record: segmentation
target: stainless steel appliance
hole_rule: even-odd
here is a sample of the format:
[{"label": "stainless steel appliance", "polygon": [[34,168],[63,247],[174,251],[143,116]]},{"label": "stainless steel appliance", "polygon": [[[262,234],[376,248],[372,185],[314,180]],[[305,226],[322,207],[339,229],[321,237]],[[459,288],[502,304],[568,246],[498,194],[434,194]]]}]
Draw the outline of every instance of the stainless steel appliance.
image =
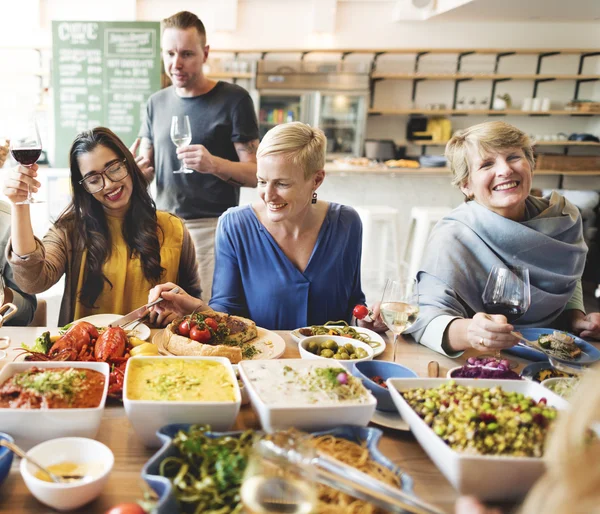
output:
[{"label": "stainless steel appliance", "polygon": [[261,139],[269,129],[278,124],[293,121],[300,121],[321,128],[328,138],[328,159],[343,156],[362,156],[365,132],[369,81],[368,68],[367,64],[336,62],[329,63],[299,61],[295,62],[259,61],[256,86],[259,92],[259,124]]}]

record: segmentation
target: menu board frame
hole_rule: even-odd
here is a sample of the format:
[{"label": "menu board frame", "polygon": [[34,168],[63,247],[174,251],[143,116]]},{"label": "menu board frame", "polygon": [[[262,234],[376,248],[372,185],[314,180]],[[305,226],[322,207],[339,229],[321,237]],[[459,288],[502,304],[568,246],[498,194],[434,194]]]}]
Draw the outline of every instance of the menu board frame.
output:
[{"label": "menu board frame", "polygon": [[54,110],[54,151],[53,166],[65,168],[69,166],[68,153],[73,140],[81,131],[100,126],[111,128],[128,147],[135,141],[145,114],[147,99],[161,87],[160,22],[142,21],[113,21],[52,21],[52,75]]}]

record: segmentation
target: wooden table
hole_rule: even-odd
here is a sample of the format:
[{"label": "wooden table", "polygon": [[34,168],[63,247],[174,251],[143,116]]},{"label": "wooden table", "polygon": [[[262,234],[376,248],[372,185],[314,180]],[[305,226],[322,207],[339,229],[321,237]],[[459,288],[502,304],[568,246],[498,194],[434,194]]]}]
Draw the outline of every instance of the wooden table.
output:
[{"label": "wooden table", "polygon": [[[103,513],[116,504],[123,502],[133,502],[142,497],[140,472],[144,464],[156,450],[147,449],[139,443],[121,405],[111,405],[106,407],[97,439],[110,447],[115,455],[115,464],[106,487],[98,499],[75,512],[90,514]],[[457,497],[456,492],[424,452],[411,433],[378,427],[385,432],[380,444],[381,451],[414,479],[415,491],[418,496],[448,512],[453,512],[453,505]],[[50,513],[54,511],[38,502],[28,491],[18,471],[19,459],[15,457],[12,469],[0,492],[0,512],[8,514],[34,513]],[[396,355],[396,361],[411,368],[420,376],[427,377],[427,364],[433,359],[440,364],[440,376],[445,376],[449,368],[460,365],[466,356],[456,360],[450,359],[416,343],[400,340]],[[39,334],[48,329],[39,327],[13,328],[0,328],[0,335],[11,337],[11,347],[6,358],[0,361],[0,367],[12,360],[15,353],[14,348],[19,348],[22,341],[30,345]],[[241,409],[234,429],[261,428],[258,419],[250,407],[246,406]],[[282,358],[299,358],[297,345],[287,332],[277,332],[286,340],[286,349]],[[391,343],[379,358],[385,360],[391,359]],[[50,329],[53,334],[58,329]]]}]

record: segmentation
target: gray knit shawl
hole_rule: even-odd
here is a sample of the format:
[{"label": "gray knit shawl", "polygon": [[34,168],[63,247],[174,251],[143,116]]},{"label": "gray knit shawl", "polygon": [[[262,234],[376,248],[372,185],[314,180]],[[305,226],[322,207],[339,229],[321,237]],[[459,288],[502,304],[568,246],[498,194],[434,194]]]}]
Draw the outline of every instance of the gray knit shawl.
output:
[{"label": "gray knit shawl", "polygon": [[520,326],[549,326],[560,314],[571,297],[583,272],[587,248],[583,239],[581,218],[578,209],[555,191],[549,198],[528,197],[526,201],[525,221],[516,222],[499,215],[472,200],[455,209],[436,225],[429,240],[423,264],[418,274],[420,309],[419,318],[407,333],[412,333],[418,341],[430,321],[443,314],[467,318],[484,311],[482,296],[489,272],[493,265],[519,265],[529,268],[531,287],[531,307],[516,323]]}]

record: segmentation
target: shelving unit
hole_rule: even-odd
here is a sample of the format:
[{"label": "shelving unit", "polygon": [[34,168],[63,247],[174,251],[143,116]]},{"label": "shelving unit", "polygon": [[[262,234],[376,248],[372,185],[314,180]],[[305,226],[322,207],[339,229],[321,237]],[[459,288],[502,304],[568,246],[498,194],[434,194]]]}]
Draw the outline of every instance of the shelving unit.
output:
[{"label": "shelving unit", "polygon": [[600,112],[587,112],[560,110],[538,111],[525,111],[514,109],[499,110],[485,109],[463,109],[441,109],[437,110],[417,109],[388,109],[371,108],[367,111],[371,115],[412,115],[435,116],[445,115],[450,116],[472,116],[477,115],[482,116],[530,116],[534,117],[557,116],[575,116],[582,117],[599,116]]}]

